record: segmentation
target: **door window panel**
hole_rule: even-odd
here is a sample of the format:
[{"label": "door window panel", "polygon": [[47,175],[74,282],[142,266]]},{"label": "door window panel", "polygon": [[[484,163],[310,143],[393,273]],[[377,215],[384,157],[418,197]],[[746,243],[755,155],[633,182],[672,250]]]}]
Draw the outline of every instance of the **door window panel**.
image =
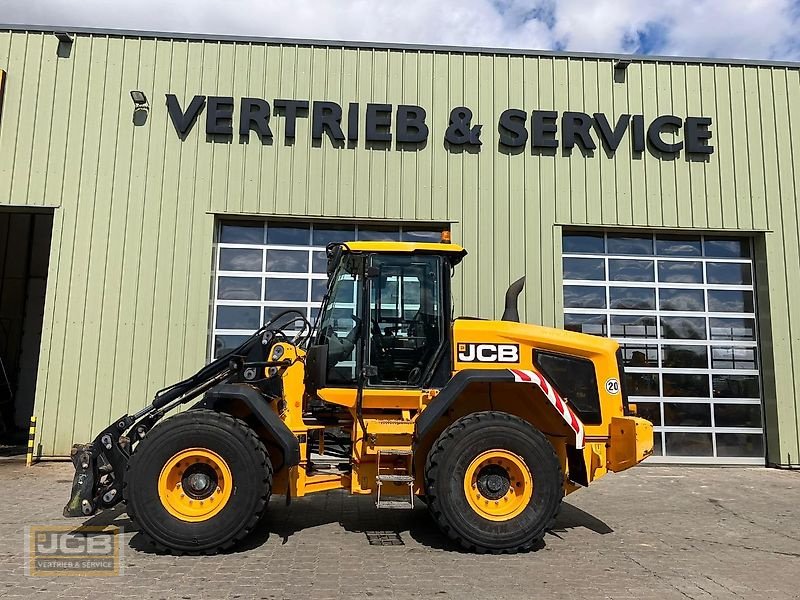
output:
[{"label": "door window panel", "polygon": [[223,271],[262,271],[263,250],[258,249],[221,248],[219,254],[219,269]]},{"label": "door window panel", "polygon": [[576,308],[605,308],[606,304],[606,289],[601,286],[582,286],[568,285],[564,287],[564,303],[565,307]]},{"label": "door window panel", "polygon": [[428,255],[382,255],[373,257],[370,265],[378,269],[378,274],[369,281],[370,291],[369,338],[367,362],[375,370],[369,379],[369,385],[406,387],[421,385],[435,354],[441,344],[444,331],[441,282],[443,266],[441,257]]},{"label": "door window panel", "polygon": [[588,280],[605,280],[605,260],[597,258],[563,258],[563,271],[565,280],[571,279]]},{"label": "door window panel", "polygon": [[662,377],[663,383],[663,393],[665,397],[688,397],[709,398],[709,386],[708,375],[700,374],[664,373]]},{"label": "door window panel", "polygon": [[625,372],[625,379],[626,389],[629,396],[658,396],[660,392],[659,389],[659,378],[657,373]]},{"label": "door window panel", "polygon": [[624,366],[629,367],[658,367],[658,346],[649,345],[622,344],[620,349]]},{"label": "door window panel", "polygon": [[607,322],[607,316],[604,314],[569,313],[565,315],[565,330],[606,337],[608,333]]},{"label": "door window panel", "polygon": [[709,311],[716,312],[754,313],[754,309],[753,292],[742,290],[708,290],[708,299]]},{"label": "door window panel", "polygon": [[714,284],[743,285],[752,285],[752,271],[749,263],[721,262],[707,262],[706,266],[707,282]]},{"label": "door window panel", "polygon": [[664,435],[666,456],[687,457],[713,457],[713,441],[711,433],[703,433],[683,432],[667,431]]},{"label": "door window panel", "polygon": [[648,316],[628,315],[611,315],[611,337],[618,338],[654,338],[658,336],[656,321],[655,317]]},{"label": "door window panel", "polygon": [[264,299],[270,301],[301,302],[307,301],[308,297],[308,287],[309,281],[305,279],[275,278],[265,278],[265,294]]},{"label": "door window panel", "polygon": [[658,273],[660,282],[673,283],[703,283],[703,266],[702,262],[696,261],[669,261],[661,260],[658,264]]},{"label": "door window panel", "polygon": [[651,402],[647,402],[640,400],[635,401],[637,411],[637,415],[652,422],[654,426],[661,426],[662,422],[661,415],[661,407],[660,403]]},{"label": "door window panel", "polygon": [[716,436],[717,450],[717,455],[721,457],[747,457],[760,458],[764,456],[763,439],[763,435],[759,433],[718,433]]},{"label": "door window panel", "polygon": [[607,241],[608,254],[653,255],[653,238],[649,236],[621,235],[609,235]]},{"label": "door window panel", "polygon": [[706,322],[704,317],[661,317],[661,327],[662,337],[668,339],[678,339],[697,340],[706,339]]},{"label": "door window panel", "polygon": [[716,346],[712,348],[712,361],[711,365],[713,369],[729,369],[758,370],[757,349],[754,347],[742,347],[738,346],[732,347],[718,347]]},{"label": "door window panel", "polygon": [[217,298],[224,300],[259,300],[261,296],[261,279],[259,278],[220,276],[218,280]]},{"label": "door window panel", "polygon": [[650,282],[655,281],[654,270],[654,262],[650,260],[616,259],[609,259],[609,280],[615,281]]},{"label": "door window panel", "polygon": [[614,309],[633,310],[646,310],[655,308],[655,290],[650,288],[634,287],[611,287],[609,291],[610,297],[610,308]]},{"label": "door window panel", "polygon": [[697,312],[704,311],[705,307],[704,293],[702,289],[685,289],[661,288],[659,291],[659,307],[663,311]]},{"label": "door window panel", "polygon": [[705,257],[728,258],[750,257],[750,244],[745,240],[733,238],[705,236],[703,245],[704,247],[704,253]]},{"label": "door window panel", "polygon": [[700,238],[695,238],[679,236],[660,235],[656,237],[656,253],[661,256],[677,256],[684,257],[701,256],[702,252],[702,244]]},{"label": "door window panel", "polygon": [[696,427],[711,427],[711,405],[703,403],[675,402],[664,402],[664,425],[669,426]]},{"label": "door window panel", "polygon": [[761,408],[759,404],[732,404],[716,403],[714,407],[715,423],[717,427],[754,428],[760,428],[762,424],[761,421]]},{"label": "door window panel", "polygon": [[706,345],[662,345],[662,366],[668,368],[684,368],[695,369],[708,367],[708,350]]},{"label": "door window panel", "polygon": [[709,320],[709,327],[712,340],[750,341],[756,339],[755,318],[734,318],[712,317]]},{"label": "door window panel", "polygon": [[583,253],[602,254],[605,249],[605,242],[603,234],[573,234],[565,233],[562,239],[562,248],[564,253]]},{"label": "door window panel", "polygon": [[716,374],[712,377],[714,398],[759,398],[759,379],[758,375],[746,375]]}]

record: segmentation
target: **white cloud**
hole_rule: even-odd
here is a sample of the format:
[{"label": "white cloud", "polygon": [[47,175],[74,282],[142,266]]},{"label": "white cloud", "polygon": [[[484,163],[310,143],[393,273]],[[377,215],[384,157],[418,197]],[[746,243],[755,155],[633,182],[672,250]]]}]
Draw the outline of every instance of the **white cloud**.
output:
[{"label": "white cloud", "polygon": [[402,0],[294,0],[285,3],[272,0],[138,0],[129,4],[107,0],[1,0],[0,21],[14,23],[282,37],[571,50],[601,52],[629,52],[764,59],[800,59],[800,43],[795,35],[800,15],[794,0]]}]

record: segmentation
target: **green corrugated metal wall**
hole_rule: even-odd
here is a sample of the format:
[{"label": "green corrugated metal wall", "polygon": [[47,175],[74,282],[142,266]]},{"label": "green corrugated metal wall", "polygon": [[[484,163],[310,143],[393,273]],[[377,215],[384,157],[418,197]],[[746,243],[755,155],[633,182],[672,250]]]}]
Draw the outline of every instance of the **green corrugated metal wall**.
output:
[{"label": "green corrugated metal wall", "polygon": [[[460,270],[456,312],[496,317],[507,282],[526,273],[525,315],[530,322],[561,324],[560,226],[568,225],[743,231],[757,233],[769,462],[799,465],[800,327],[799,170],[791,139],[800,126],[800,76],[796,68],[633,61],[623,82],[615,82],[611,60],[403,49],[367,49],[77,34],[69,57],[58,57],[58,40],[50,33],[0,31],[0,68],[8,71],[0,131],[0,205],[56,207],[36,410],[43,455],[65,455],[74,440],[85,440],[119,414],[142,407],[156,389],[200,366],[206,353],[214,214],[257,214],[454,222],[454,237],[472,251]],[[273,119],[274,144],[207,141],[200,121],[183,142],[175,134],[164,104],[165,93],[176,93],[184,106],[194,94],[326,100],[417,104],[426,108],[431,134],[422,150],[335,148],[324,138],[320,148],[311,145],[308,119],[299,119],[296,143],[284,144],[283,118]],[[613,118],[622,113],[712,116],[715,152],[707,162],[632,155],[627,137],[612,159],[601,148],[588,158],[577,150],[570,155],[503,154],[497,150],[496,118],[508,107],[605,112]],[[468,105],[484,128],[481,152],[448,152],[442,142],[451,107]],[[134,125],[129,90],[144,90],[153,105],[145,125]]]}]

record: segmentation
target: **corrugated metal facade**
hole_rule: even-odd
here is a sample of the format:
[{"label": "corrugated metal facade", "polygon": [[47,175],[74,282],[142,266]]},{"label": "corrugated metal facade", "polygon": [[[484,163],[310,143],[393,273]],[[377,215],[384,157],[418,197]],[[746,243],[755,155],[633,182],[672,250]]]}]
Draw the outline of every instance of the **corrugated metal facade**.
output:
[{"label": "corrugated metal facade", "polygon": [[[799,465],[800,329],[800,246],[798,217],[800,172],[792,138],[800,129],[800,71],[789,67],[633,61],[623,82],[615,82],[611,59],[403,49],[362,49],[321,45],[231,42],[78,34],[67,57],[51,33],[0,31],[0,68],[8,71],[0,128],[0,205],[56,207],[36,405],[43,455],[64,455],[74,440],[86,440],[114,417],[143,406],[156,389],[197,368],[206,357],[214,214],[241,214],[453,222],[454,237],[472,252],[458,274],[456,312],[497,317],[508,281],[526,274],[525,319],[549,325],[562,324],[561,227],[573,225],[743,231],[756,233],[769,462]],[[200,122],[182,142],[175,133],[164,103],[166,93],[175,93],[184,107],[194,94],[361,102],[408,103],[426,107],[431,132],[426,145],[413,153],[392,148],[333,148],[326,137],[318,147],[311,143],[309,119],[299,119],[296,142],[285,144],[283,119],[272,119],[274,143],[207,140]],[[715,151],[708,161],[668,160],[648,152],[633,157],[627,138],[612,158],[601,147],[589,158],[576,148],[571,155],[498,152],[496,124],[501,111],[510,108],[606,112],[612,120],[622,113],[712,117]],[[484,146],[479,153],[448,151],[442,141],[452,107],[468,105],[484,128]],[[153,106],[146,124],[135,125],[129,90],[144,90]]]}]

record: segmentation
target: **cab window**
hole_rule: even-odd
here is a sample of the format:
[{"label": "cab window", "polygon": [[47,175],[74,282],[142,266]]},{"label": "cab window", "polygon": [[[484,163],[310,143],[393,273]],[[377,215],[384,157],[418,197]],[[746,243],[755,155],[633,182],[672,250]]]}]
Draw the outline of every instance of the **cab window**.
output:
[{"label": "cab window", "polygon": [[361,291],[361,272],[362,259],[351,256],[345,258],[332,278],[328,292],[330,296],[319,323],[319,343],[327,345],[327,384],[335,386],[351,386],[357,383],[357,356],[360,345],[359,340],[362,330],[358,316]]},{"label": "cab window", "polygon": [[442,303],[442,260],[440,256],[411,254],[407,255],[373,255],[370,260],[371,272],[370,278],[369,341],[367,348],[368,384],[372,386],[420,386],[441,344],[444,330]]}]

